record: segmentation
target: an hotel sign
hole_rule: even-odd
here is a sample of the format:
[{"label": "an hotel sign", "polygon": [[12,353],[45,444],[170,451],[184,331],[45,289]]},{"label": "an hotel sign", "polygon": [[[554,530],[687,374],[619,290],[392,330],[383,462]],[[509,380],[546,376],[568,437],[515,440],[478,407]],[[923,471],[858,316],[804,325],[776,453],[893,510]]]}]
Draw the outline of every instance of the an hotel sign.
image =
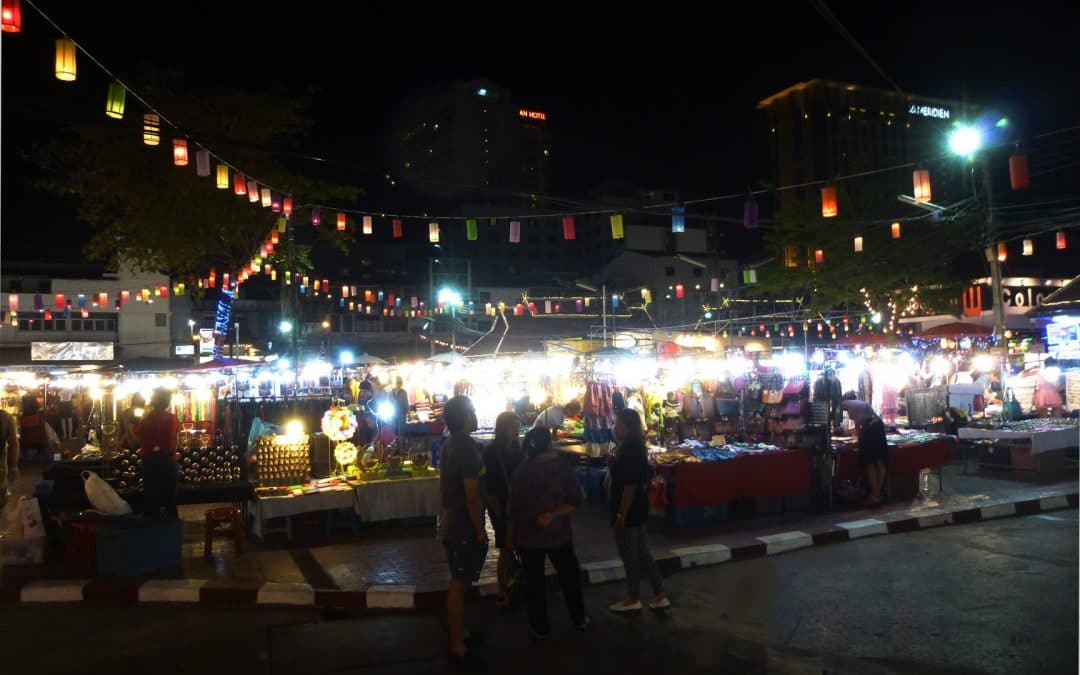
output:
[{"label": "an hotel sign", "polygon": [[950,119],[951,115],[951,111],[947,108],[925,105],[911,104],[908,111],[910,115],[939,119]]},{"label": "an hotel sign", "polygon": [[525,109],[519,109],[519,117],[523,119],[535,121],[546,121],[546,113],[542,112]]}]

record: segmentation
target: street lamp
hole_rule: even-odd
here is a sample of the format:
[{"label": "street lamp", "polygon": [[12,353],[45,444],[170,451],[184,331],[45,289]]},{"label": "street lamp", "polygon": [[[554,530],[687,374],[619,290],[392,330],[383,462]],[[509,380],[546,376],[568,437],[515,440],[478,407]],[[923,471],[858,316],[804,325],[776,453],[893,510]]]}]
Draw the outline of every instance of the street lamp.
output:
[{"label": "street lamp", "polygon": [[[992,295],[994,299],[994,333],[997,346],[1007,349],[1005,330],[1005,321],[1004,304],[1002,300],[1002,285],[1001,262],[993,248],[994,222],[994,209],[992,183],[989,172],[985,164],[985,158],[980,158],[980,162],[986,194],[987,204],[986,231],[987,236],[985,256],[991,268],[991,277]],[[976,127],[968,125],[959,125],[951,132],[948,139],[949,148],[956,155],[972,160],[983,147],[983,135]]]},{"label": "street lamp", "polygon": [[456,351],[456,311],[457,307],[463,304],[463,299],[460,293],[452,289],[444,287],[438,291],[437,300],[440,305],[449,305],[451,309],[451,349]]},{"label": "street lamp", "polygon": [[195,321],[192,319],[190,319],[186,322],[188,323],[190,332],[193,337],[194,335],[194,331]]},{"label": "street lamp", "polygon": [[292,331],[293,327],[292,322],[287,320],[282,320],[279,324],[279,329],[282,334],[288,334]]}]

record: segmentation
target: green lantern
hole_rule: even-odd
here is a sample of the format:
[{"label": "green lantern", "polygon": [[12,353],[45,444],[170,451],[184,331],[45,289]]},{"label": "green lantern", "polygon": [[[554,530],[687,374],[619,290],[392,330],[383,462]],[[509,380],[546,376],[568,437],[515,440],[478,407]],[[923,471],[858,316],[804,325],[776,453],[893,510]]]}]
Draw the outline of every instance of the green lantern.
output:
[{"label": "green lantern", "polygon": [[477,221],[474,219],[467,219],[466,223],[467,229],[467,239],[470,241],[476,241],[478,238],[478,232]]},{"label": "green lantern", "polygon": [[111,118],[118,119],[122,119],[124,114],[126,94],[126,87],[115,81],[109,84],[107,98],[106,115]]}]

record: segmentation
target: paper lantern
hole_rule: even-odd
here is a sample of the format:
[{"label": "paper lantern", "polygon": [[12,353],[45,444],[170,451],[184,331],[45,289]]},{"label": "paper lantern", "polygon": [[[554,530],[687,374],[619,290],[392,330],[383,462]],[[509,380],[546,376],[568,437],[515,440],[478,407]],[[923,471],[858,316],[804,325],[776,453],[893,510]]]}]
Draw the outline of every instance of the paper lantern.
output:
[{"label": "paper lantern", "polygon": [[[66,306],[65,295],[62,293],[57,293],[54,298],[56,309],[62,309]],[[125,290],[124,293],[128,293]]]},{"label": "paper lantern", "polygon": [[676,299],[684,299],[685,290],[683,284],[676,284],[675,289]]},{"label": "paper lantern", "polygon": [[313,285],[313,290],[317,292],[320,290],[320,281],[319,279],[315,279]]},{"label": "paper lantern", "polygon": [[321,222],[321,211],[319,207],[314,207],[312,210],[312,225],[315,227],[319,227]]},{"label": "paper lantern", "polygon": [[344,213],[337,213],[336,218],[336,229],[339,231],[345,231],[347,223],[346,221],[346,217]]},{"label": "paper lantern", "polygon": [[0,23],[0,28],[4,32],[17,33],[21,31],[21,9],[20,0],[3,0],[0,12],[0,19],[3,19]]},{"label": "paper lantern", "polygon": [[272,245],[276,245],[280,242],[280,237],[278,232],[276,229],[271,231],[270,238],[270,242]]},{"label": "paper lantern", "polygon": [[392,230],[394,238],[401,238],[403,235],[402,219],[398,218],[393,218],[392,221]]},{"label": "paper lantern", "polygon": [[519,221],[515,220],[511,220],[509,226],[509,243],[520,243],[520,235],[521,225]]},{"label": "paper lantern", "polygon": [[200,177],[208,177],[210,174],[210,156],[208,151],[204,149],[196,150],[195,156],[196,160],[196,175]]},{"label": "paper lantern", "polygon": [[276,213],[280,213],[282,209],[282,199],[280,194],[275,192],[271,192],[271,208],[272,212]]},{"label": "paper lantern", "polygon": [[815,262],[819,264],[823,263],[824,256],[823,249],[815,249]]},{"label": "paper lantern", "polygon": [[564,240],[573,240],[576,238],[575,233],[575,226],[573,216],[564,216],[562,219],[563,232]]},{"label": "paper lantern", "polygon": [[365,302],[370,303],[374,301],[374,292],[369,289],[365,289],[364,294]]},{"label": "paper lantern", "polygon": [[109,117],[115,119],[122,119],[125,111],[126,88],[118,82],[111,82],[108,87],[107,95],[106,114]]},{"label": "paper lantern", "polygon": [[239,173],[233,174],[233,191],[235,196],[244,196],[247,192],[245,178],[244,174]]},{"label": "paper lantern", "polygon": [[271,281],[276,281],[277,279],[277,272],[275,268],[270,267],[269,271],[270,275]]},{"label": "paper lantern", "polygon": [[259,194],[262,207],[266,208],[271,206],[272,202],[271,190],[267,187],[260,188]]},{"label": "paper lantern", "polygon": [[342,298],[348,298],[349,296],[349,286],[347,285],[343,285],[342,288],[342,292],[341,294]]},{"label": "paper lantern", "polygon": [[901,239],[901,224],[898,222],[893,222],[891,225],[891,235],[893,239]]},{"label": "paper lantern", "polygon": [[1009,164],[1010,182],[1012,190],[1019,190],[1028,188],[1029,184],[1028,163],[1026,155],[1016,154],[1009,157]]},{"label": "paper lantern", "polygon": [[584,311],[584,304],[582,299],[578,299],[577,301],[576,299],[576,311],[580,313]]},{"label": "paper lantern", "polygon": [[440,239],[439,225],[438,222],[430,222],[429,225],[429,243],[438,243]]},{"label": "paper lantern", "polygon": [[474,219],[466,219],[467,240],[472,241],[476,241],[478,238],[478,230],[477,221]]},{"label": "paper lantern", "polygon": [[229,185],[229,171],[227,165],[223,164],[218,164],[216,170],[216,187],[219,189],[228,189]]},{"label": "paper lantern", "polygon": [[105,307],[108,303],[108,294],[105,292],[98,292],[98,302],[99,306]]},{"label": "paper lantern", "polygon": [[11,293],[13,294],[9,294],[9,311],[12,313],[17,313],[19,303],[19,299],[17,294]]},{"label": "paper lantern", "polygon": [[227,289],[228,287],[229,289],[229,280],[230,276],[229,273],[223,273],[222,278],[222,287]]},{"label": "paper lantern", "polygon": [[[54,318],[51,310],[44,310],[44,315],[43,317],[45,321],[50,321]],[[117,301],[117,305],[116,309],[119,309],[119,301]]]},{"label": "paper lantern", "polygon": [[1066,236],[1064,231],[1056,231],[1056,250],[1066,250]]},{"label": "paper lantern", "polygon": [[83,307],[80,311],[81,318],[86,319],[89,317],[89,312],[87,308]]},{"label": "paper lantern", "polygon": [[546,314],[551,314],[552,312],[552,303],[550,300],[546,300],[548,301],[545,301],[544,309]]},{"label": "paper lantern", "polygon": [[160,142],[160,119],[158,115],[153,113],[144,113],[143,142],[149,146],[157,146]]},{"label": "paper lantern", "polygon": [[1004,262],[1007,258],[1007,245],[1003,242],[997,244],[997,258],[999,262]]},{"label": "paper lantern", "polygon": [[610,216],[611,234],[613,240],[624,239],[624,231],[623,216],[620,214],[613,214]]},{"label": "paper lantern", "polygon": [[62,81],[75,81],[77,69],[76,62],[76,45],[72,40],[64,38],[56,40],[55,77]]},{"label": "paper lantern", "polygon": [[1022,256],[1029,256],[1033,255],[1033,241],[1030,239],[1024,239],[1022,242]]},{"label": "paper lantern", "polygon": [[186,166],[189,162],[187,141],[184,139],[173,139],[173,152],[174,164],[177,166]]},{"label": "paper lantern", "polygon": [[931,188],[930,184],[929,171],[924,169],[920,169],[913,172],[913,192],[916,203],[925,203],[930,201],[931,197]]},{"label": "paper lantern", "polygon": [[293,199],[290,197],[284,197],[282,204],[282,209],[283,213],[287,216],[291,216],[293,211]]},{"label": "paper lantern", "polygon": [[158,294],[160,298],[164,298],[168,297],[168,285],[161,285],[158,290]]},{"label": "paper lantern", "polygon": [[[126,290],[122,290],[120,294],[120,300],[121,304],[127,304],[130,300],[130,291]],[[56,305],[60,308],[60,302]]]},{"label": "paper lantern", "polygon": [[287,228],[287,220],[284,216],[280,216],[277,221],[277,231],[281,233],[285,232]]},{"label": "paper lantern", "polygon": [[373,218],[369,215],[365,215],[362,219],[362,233],[365,235],[369,235],[373,234]]},{"label": "paper lantern", "polygon": [[710,292],[720,292],[720,282],[719,278],[713,277],[710,282]]},{"label": "paper lantern", "polygon": [[758,203],[752,196],[748,196],[744,203],[744,229],[753,229],[758,227]]},{"label": "paper lantern", "polygon": [[246,189],[248,197],[250,203],[258,203],[260,199],[258,184],[254,181],[248,181],[247,184]]},{"label": "paper lantern", "polygon": [[679,206],[672,208],[672,212],[671,231],[674,233],[681,233],[685,232],[685,207]]},{"label": "paper lantern", "polygon": [[612,294],[611,299],[612,309],[618,309],[620,306],[620,298],[618,294]]},{"label": "paper lantern", "polygon": [[863,252],[863,241],[864,241],[862,236],[856,236],[854,239],[854,252]]},{"label": "paper lantern", "polygon": [[825,218],[837,217],[838,213],[836,188],[831,186],[821,188],[822,216]]}]

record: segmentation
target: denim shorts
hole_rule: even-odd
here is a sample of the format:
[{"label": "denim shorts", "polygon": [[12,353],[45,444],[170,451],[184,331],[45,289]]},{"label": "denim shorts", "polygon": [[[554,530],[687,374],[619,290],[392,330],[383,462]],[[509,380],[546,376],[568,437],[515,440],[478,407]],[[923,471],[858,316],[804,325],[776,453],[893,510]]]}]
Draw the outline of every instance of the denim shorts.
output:
[{"label": "denim shorts", "polygon": [[481,573],[487,554],[489,545],[487,540],[482,542],[470,541],[455,543],[444,541],[443,545],[446,550],[452,580],[459,581],[475,582],[479,581]]}]

